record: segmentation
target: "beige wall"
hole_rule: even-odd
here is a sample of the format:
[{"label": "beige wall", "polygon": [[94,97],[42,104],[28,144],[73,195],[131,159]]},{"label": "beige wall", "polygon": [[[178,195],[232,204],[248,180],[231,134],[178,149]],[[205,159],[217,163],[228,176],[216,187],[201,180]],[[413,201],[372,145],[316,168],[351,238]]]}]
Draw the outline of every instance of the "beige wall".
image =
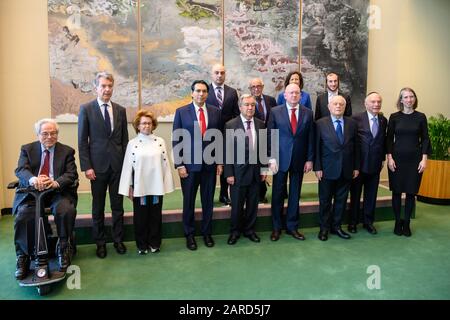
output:
[{"label": "beige wall", "polygon": [[[384,111],[388,114],[393,113],[396,96],[402,86],[412,86],[416,91],[420,101],[420,110],[431,116],[439,112],[450,117],[449,106],[443,105],[444,93],[450,92],[446,74],[450,71],[448,56],[450,44],[447,32],[450,28],[450,2],[446,0],[371,0],[371,4],[379,6],[381,14],[381,30],[369,30],[368,91],[377,90],[384,96]],[[0,0],[0,98],[2,102],[0,109],[0,208],[10,207],[12,203],[13,193],[5,188],[5,184],[13,179],[20,146],[36,138],[31,127],[37,119],[50,116],[49,73],[46,0],[24,0],[6,1]],[[76,124],[61,124],[60,141],[77,148],[77,131]],[[163,123],[156,132],[169,141],[171,124]],[[82,178],[80,190],[88,190],[88,184]],[[130,136],[134,133],[130,126]],[[314,178],[309,174],[308,179]]]}]

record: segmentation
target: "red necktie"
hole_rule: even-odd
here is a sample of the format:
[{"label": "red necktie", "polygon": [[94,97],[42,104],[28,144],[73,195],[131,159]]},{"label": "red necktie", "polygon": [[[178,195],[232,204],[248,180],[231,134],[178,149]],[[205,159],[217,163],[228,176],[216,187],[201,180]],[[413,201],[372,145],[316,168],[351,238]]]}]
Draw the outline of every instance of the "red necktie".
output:
[{"label": "red necktie", "polygon": [[199,110],[199,115],[200,129],[203,137],[206,131],[206,122],[204,113],[203,108],[200,107]]},{"label": "red necktie", "polygon": [[50,167],[49,160],[50,162],[50,157],[49,150],[44,150],[45,156],[44,155],[44,160],[40,173],[40,175],[44,175],[49,176]]},{"label": "red necktie", "polygon": [[296,108],[291,108],[291,117],[290,121],[293,134],[295,135],[297,127],[297,119],[296,115],[295,111],[296,113]]}]

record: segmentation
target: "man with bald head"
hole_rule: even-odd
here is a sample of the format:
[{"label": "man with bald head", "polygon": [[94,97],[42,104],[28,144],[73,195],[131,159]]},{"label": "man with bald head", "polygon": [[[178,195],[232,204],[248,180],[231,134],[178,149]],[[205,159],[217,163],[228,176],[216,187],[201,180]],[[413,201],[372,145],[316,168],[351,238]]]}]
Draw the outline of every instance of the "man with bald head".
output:
[{"label": "man with bald head", "polygon": [[357,125],[355,121],[349,117],[344,117],[346,102],[345,98],[341,96],[335,96],[330,99],[328,106],[330,115],[322,118],[316,121],[316,151],[314,165],[314,170],[319,182],[319,209],[320,231],[317,237],[322,241],[327,241],[329,232],[335,234],[344,239],[351,239],[350,235],[343,231],[341,227],[341,221],[346,207],[346,203],[350,186],[352,179],[357,177],[359,173],[360,159]]},{"label": "man with bald head", "polygon": [[[212,82],[209,86],[209,93],[206,102],[206,104],[215,106],[221,110],[222,128],[224,127],[225,123],[232,119],[240,114],[239,108],[237,91],[235,89],[225,85],[226,73],[225,67],[221,64],[216,64],[212,66],[211,72]],[[230,205],[231,203],[228,192],[228,185],[222,173],[220,177],[220,186],[221,184],[219,201],[226,205]]]},{"label": "man with bald head", "polygon": [[[299,223],[299,202],[301,190],[301,186],[304,173],[311,171],[314,157],[313,114],[311,110],[299,104],[301,97],[300,87],[296,84],[292,83],[287,86],[284,94],[286,101],[284,104],[272,108],[269,118],[267,127],[270,141],[272,136],[278,131],[278,142],[280,149],[278,159],[270,159],[269,169],[275,173],[273,177],[272,202],[271,205],[273,229],[272,228],[271,240],[275,241],[279,240],[282,227],[282,220],[281,218],[284,207],[284,192],[286,188],[288,175],[290,180],[288,196],[288,204],[286,216],[286,232],[294,238],[298,240],[305,240],[305,236],[298,231]],[[271,146],[269,142],[269,150]]]},{"label": "man with bald head", "polygon": [[[381,114],[382,98],[377,92],[370,92],[365,99],[365,105],[366,111],[357,114],[353,116],[358,126],[358,133],[361,153],[360,158],[360,175],[352,181],[351,190],[351,213],[348,227],[348,231],[352,233],[357,233],[357,225],[360,221],[363,218],[363,226],[371,235],[378,233],[373,225],[377,194],[380,177],[380,172],[382,168],[386,153],[386,147],[385,143],[386,137],[387,119]],[[363,217],[360,214],[360,199],[363,187],[364,188],[363,207]]]}]

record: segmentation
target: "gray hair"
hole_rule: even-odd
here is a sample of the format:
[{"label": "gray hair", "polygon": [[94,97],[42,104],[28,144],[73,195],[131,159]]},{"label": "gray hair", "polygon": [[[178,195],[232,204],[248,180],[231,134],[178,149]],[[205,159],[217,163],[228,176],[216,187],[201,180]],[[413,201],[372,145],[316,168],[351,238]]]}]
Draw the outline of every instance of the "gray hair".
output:
[{"label": "gray hair", "polygon": [[94,82],[94,84],[96,88],[99,84],[99,80],[100,78],[104,78],[111,81],[114,85],[114,78],[112,74],[105,71],[104,71],[97,73]]},{"label": "gray hair", "polygon": [[47,123],[51,123],[55,125],[57,133],[58,131],[59,133],[59,126],[55,119],[49,118],[43,118],[45,119],[38,120],[34,125],[35,131],[38,136],[41,132],[41,126]]},{"label": "gray hair", "polygon": [[242,106],[243,100],[247,98],[251,98],[255,99],[253,95],[249,94],[242,94],[239,99],[239,106]]},{"label": "gray hair", "polygon": [[257,78],[253,78],[249,80],[249,87],[251,87],[252,82],[256,80],[260,82],[263,87],[264,85],[263,79],[256,77]]}]

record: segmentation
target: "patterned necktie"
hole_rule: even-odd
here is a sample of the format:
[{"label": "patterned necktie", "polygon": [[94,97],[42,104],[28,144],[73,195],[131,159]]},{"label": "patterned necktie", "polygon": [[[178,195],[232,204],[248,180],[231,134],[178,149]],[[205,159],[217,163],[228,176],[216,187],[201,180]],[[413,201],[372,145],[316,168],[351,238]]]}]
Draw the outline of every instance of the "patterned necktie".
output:
[{"label": "patterned necktie", "polygon": [[247,137],[248,135],[249,141],[249,145],[252,150],[254,146],[253,145],[253,137],[251,127],[251,121],[249,120],[245,122],[247,123],[246,133]]},{"label": "patterned necktie", "polygon": [[342,144],[344,143],[344,139],[342,131],[341,120],[336,120],[337,125],[336,128],[336,134],[338,139],[341,145]]},{"label": "patterned necktie", "polygon": [[223,102],[223,98],[221,90],[223,88],[219,87],[218,87],[216,88],[217,92],[217,99],[219,104],[219,108],[222,109]]},{"label": "patterned necktie", "polygon": [[265,121],[265,115],[262,103],[262,99],[261,96],[257,96],[256,99],[257,104],[258,112],[260,115],[261,120]]},{"label": "patterned necktie", "polygon": [[379,126],[378,127],[378,122],[376,117],[373,117],[371,120],[373,121],[372,128],[372,136],[375,138],[378,132]]},{"label": "patterned necktie", "polygon": [[108,136],[111,134],[111,122],[108,110],[108,106],[107,104],[103,104],[104,108],[104,119],[107,132]]},{"label": "patterned necktie", "polygon": [[49,177],[50,171],[50,154],[49,150],[44,150],[45,155],[44,158],[43,164],[40,173],[40,175],[44,175],[48,177]]},{"label": "patterned necktie", "polygon": [[199,115],[200,129],[203,137],[206,131],[206,122],[203,108],[201,106],[199,109]]},{"label": "patterned necktie", "polygon": [[291,108],[291,120],[290,118],[291,127],[293,135],[295,135],[297,128],[297,119],[295,111],[296,113],[296,108]]}]

